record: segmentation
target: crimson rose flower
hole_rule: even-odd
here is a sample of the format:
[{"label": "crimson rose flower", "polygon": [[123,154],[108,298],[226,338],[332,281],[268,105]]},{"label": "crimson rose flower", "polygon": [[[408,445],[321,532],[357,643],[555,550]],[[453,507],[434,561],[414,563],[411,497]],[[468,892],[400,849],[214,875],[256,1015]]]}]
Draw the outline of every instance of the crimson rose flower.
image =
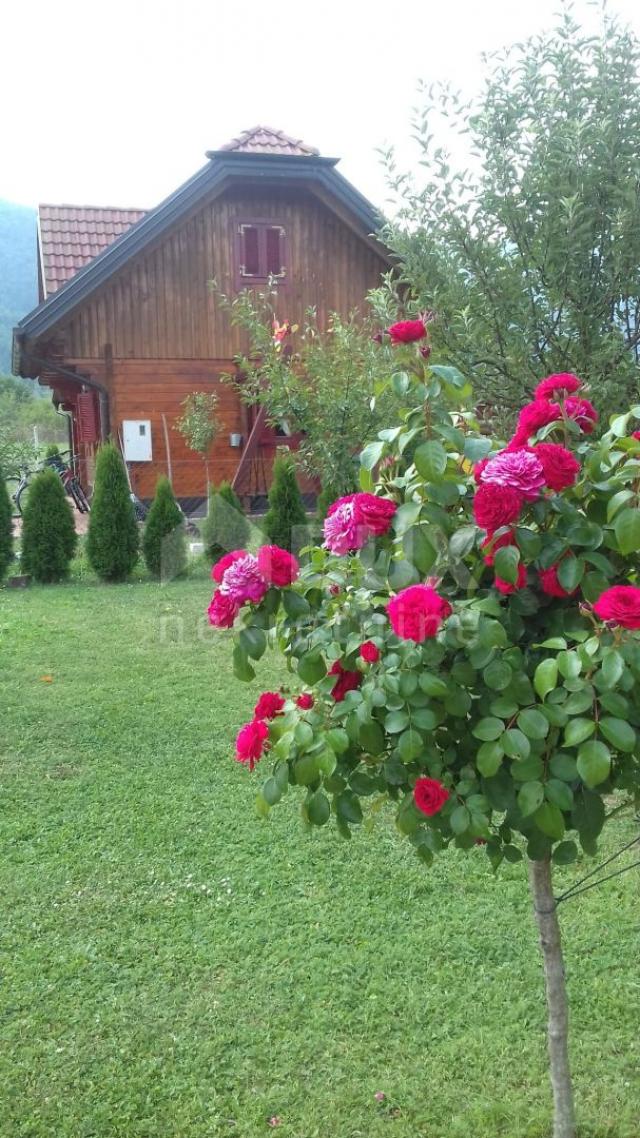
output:
[{"label": "crimson rose flower", "polygon": [[611,622],[630,630],[640,629],[640,587],[628,586],[614,586],[603,592],[592,609],[601,620]]},{"label": "crimson rose flower", "polygon": [[524,566],[519,562],[517,580],[515,583],[508,582],[498,577],[494,577],[494,585],[496,589],[504,595],[509,595],[525,587],[527,580],[527,573]]},{"label": "crimson rose flower", "polygon": [[560,491],[575,484],[581,469],[580,464],[571,452],[559,444],[541,442],[535,445],[532,451],[542,464],[546,486],[550,489]]},{"label": "crimson rose flower", "polygon": [[417,808],[427,816],[432,816],[438,813],[450,797],[449,791],[437,780],[425,777],[417,778],[414,788],[414,800]]},{"label": "crimson rose flower", "polygon": [[411,343],[423,339],[427,334],[427,329],[422,319],[414,319],[395,323],[388,328],[387,332],[391,339],[391,343],[395,345],[400,344]]},{"label": "crimson rose flower", "polygon": [[269,720],[281,713],[286,701],[279,692],[262,692],[254,709],[254,718],[260,720]]},{"label": "crimson rose flower", "polygon": [[314,705],[314,696],[310,693],[301,693],[297,698],[295,702],[298,707],[303,710],[310,710]]},{"label": "crimson rose flower", "polygon": [[250,770],[252,771],[264,752],[268,735],[268,726],[257,718],[241,727],[236,739],[236,761],[248,764]]},{"label": "crimson rose flower", "polygon": [[562,411],[558,405],[546,400],[537,399],[522,408],[518,417],[516,431],[507,449],[512,449],[525,445],[530,437],[543,427],[562,418]]},{"label": "crimson rose flower", "polygon": [[373,641],[370,640],[363,643],[360,648],[360,655],[363,660],[368,663],[376,663],[380,657],[380,651]]},{"label": "crimson rose flower", "polygon": [[297,560],[292,554],[276,545],[270,545],[259,548],[257,555],[258,569],[267,582],[278,587],[284,587],[293,583],[299,575],[299,564]]},{"label": "crimson rose flower", "polygon": [[496,483],[483,483],[476,491],[473,504],[474,515],[477,524],[491,534],[503,526],[509,525],[517,520],[522,509],[523,501],[521,494],[509,486],[503,486]]},{"label": "crimson rose flower", "polygon": [[387,611],[393,631],[401,638],[413,640],[418,643],[436,635],[442,623],[452,612],[451,604],[428,585],[419,584],[405,588],[390,600],[387,605]]},{"label": "crimson rose flower", "polygon": [[358,688],[363,680],[363,676],[360,672],[349,670],[344,668],[341,662],[337,659],[329,670],[329,675],[334,675],[338,677],[332,689],[331,694],[335,702],[342,702],[347,692]]},{"label": "crimson rose flower", "polygon": [[640,430],[633,432],[631,436],[634,440],[640,440]]},{"label": "crimson rose flower", "polygon": [[540,382],[535,389],[534,395],[537,400],[550,399],[555,396],[562,398],[567,394],[571,394],[577,391],[582,386],[582,382],[577,376],[572,373],[560,373],[549,376]]},{"label": "crimson rose flower", "polygon": [[365,526],[372,536],[382,536],[389,530],[392,520],[397,510],[397,504],[390,499],[384,498],[365,492],[355,494],[355,507],[359,522]]},{"label": "crimson rose flower", "polygon": [[474,467],[473,474],[476,484],[481,484],[483,472],[490,460],[487,456],[477,462]]},{"label": "crimson rose flower", "polygon": [[236,601],[230,596],[223,593],[218,589],[213,596],[212,600],[208,608],[208,618],[211,625],[220,628],[231,628],[239,611],[240,607]]},{"label": "crimson rose flower", "polygon": [[577,587],[570,592],[566,591],[561,584],[558,578],[558,574],[559,562],[546,569],[539,571],[539,578],[542,590],[547,595],[558,598],[566,598],[574,595],[578,591]]},{"label": "crimson rose flower", "polygon": [[564,406],[567,416],[576,422],[584,434],[591,434],[599,417],[597,411],[589,401],[585,399],[571,397],[566,399]]},{"label": "crimson rose flower", "polygon": [[246,556],[246,550],[236,550],[226,554],[213,565],[211,572],[211,578],[219,584],[221,583],[225,570],[236,561]]},{"label": "crimson rose flower", "polygon": [[486,566],[493,567],[495,554],[499,549],[509,546],[513,546],[517,545],[514,532],[510,530],[496,538],[490,535],[480,545],[481,550],[487,549],[487,553],[484,554],[484,559]]}]

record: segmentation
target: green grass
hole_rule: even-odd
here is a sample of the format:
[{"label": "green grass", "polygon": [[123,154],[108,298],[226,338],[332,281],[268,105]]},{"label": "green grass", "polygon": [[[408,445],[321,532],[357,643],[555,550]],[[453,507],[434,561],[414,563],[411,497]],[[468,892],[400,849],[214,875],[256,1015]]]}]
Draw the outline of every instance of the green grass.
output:
[{"label": "green grass", "polygon": [[[241,686],[231,678],[228,641],[198,623],[209,595],[208,584],[198,577],[165,587],[142,582],[105,589],[90,582],[0,594],[0,730],[2,817],[0,973],[0,1134],[5,1138],[251,1138],[269,1133],[268,1117],[278,1115],[282,1138],[546,1138],[550,1129],[540,965],[522,866],[507,866],[494,878],[483,853],[445,855],[427,871],[386,820],[345,844],[330,826],[310,836],[301,829],[294,793],[263,823],[254,816],[253,798],[260,779],[232,761],[233,734],[250,713],[257,691],[284,678],[275,660],[261,662],[261,685]],[[573,1055],[582,1138],[639,1138],[638,874],[636,870],[569,903],[562,909],[573,1016]],[[611,850],[635,832],[629,819],[610,831]],[[560,880],[574,881],[582,867],[569,867]]]}]

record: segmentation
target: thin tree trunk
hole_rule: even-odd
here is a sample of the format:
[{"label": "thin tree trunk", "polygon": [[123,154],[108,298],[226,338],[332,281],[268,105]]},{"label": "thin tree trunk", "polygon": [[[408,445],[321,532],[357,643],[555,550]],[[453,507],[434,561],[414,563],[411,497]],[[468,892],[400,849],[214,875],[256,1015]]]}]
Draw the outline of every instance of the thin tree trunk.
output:
[{"label": "thin tree trunk", "polygon": [[529,880],[543,958],[548,1012],[548,1046],[554,1105],[554,1138],[575,1138],[576,1134],[572,1084],[568,1053],[568,1006],[560,931],[552,886],[551,863],[548,859],[529,862]]}]

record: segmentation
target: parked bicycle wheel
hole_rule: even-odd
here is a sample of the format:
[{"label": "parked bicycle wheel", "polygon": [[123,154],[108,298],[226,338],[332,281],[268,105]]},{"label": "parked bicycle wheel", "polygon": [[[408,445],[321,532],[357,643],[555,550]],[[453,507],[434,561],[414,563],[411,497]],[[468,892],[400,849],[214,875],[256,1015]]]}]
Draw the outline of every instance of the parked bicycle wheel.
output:
[{"label": "parked bicycle wheel", "polygon": [[90,505],[85,493],[81,485],[75,477],[68,482],[68,491],[80,513],[86,513],[90,512]]},{"label": "parked bicycle wheel", "polygon": [[6,480],[6,484],[11,504],[13,517],[19,517],[22,515],[24,502],[23,495],[28,485],[22,478],[9,476]]}]

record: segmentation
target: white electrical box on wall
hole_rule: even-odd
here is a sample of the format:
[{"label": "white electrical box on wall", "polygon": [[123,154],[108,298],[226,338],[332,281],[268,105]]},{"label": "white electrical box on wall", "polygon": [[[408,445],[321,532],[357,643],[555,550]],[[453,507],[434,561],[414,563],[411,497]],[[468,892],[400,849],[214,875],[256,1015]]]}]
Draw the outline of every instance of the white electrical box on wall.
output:
[{"label": "white electrical box on wall", "polygon": [[152,460],[151,422],[147,420],[123,420],[123,446],[125,462],[147,462]]}]

